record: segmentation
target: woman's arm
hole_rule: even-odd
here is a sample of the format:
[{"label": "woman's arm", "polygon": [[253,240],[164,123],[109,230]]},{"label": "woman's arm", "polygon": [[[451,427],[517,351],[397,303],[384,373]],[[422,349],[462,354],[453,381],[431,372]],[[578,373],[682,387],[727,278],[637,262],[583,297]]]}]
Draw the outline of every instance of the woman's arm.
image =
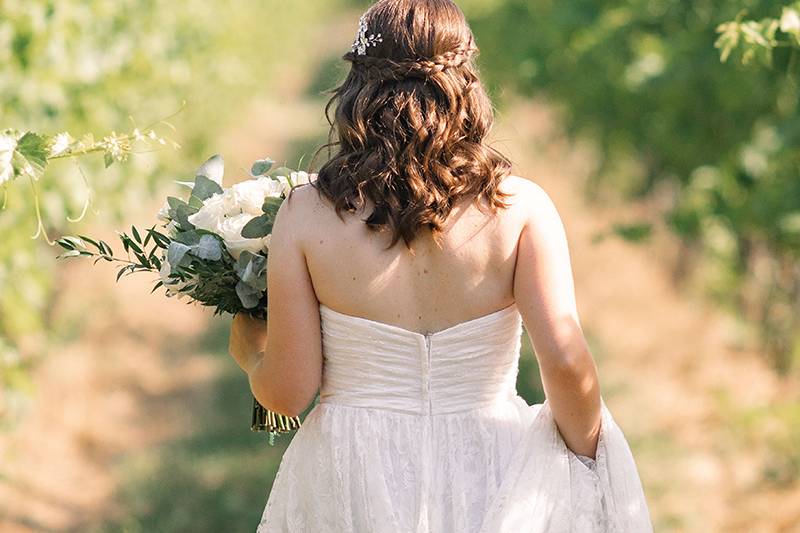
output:
[{"label": "woman's arm", "polygon": [[547,399],[559,430],[566,444],[574,453],[594,458],[600,429],[601,417],[601,401],[596,367],[580,325],[576,302],[573,275],[565,231],[560,217],[551,199],[542,188],[528,180],[521,188],[523,207],[526,211],[526,222],[519,241],[514,282],[515,299],[535,350]]},{"label": "woman's arm", "polygon": [[244,372],[249,374],[259,359],[263,357],[267,342],[267,321],[258,319],[241,312],[235,315],[232,322],[228,348],[231,355]]},{"label": "woman's arm", "polygon": [[240,314],[235,317],[232,325],[229,352],[248,375],[252,393],[262,406],[278,413],[297,417],[313,400],[321,384],[322,354],[319,305],[307,267],[303,247],[303,229],[309,218],[316,192],[309,185],[293,190],[293,199],[284,201],[277,213],[270,240],[267,263],[268,321],[262,321]]}]

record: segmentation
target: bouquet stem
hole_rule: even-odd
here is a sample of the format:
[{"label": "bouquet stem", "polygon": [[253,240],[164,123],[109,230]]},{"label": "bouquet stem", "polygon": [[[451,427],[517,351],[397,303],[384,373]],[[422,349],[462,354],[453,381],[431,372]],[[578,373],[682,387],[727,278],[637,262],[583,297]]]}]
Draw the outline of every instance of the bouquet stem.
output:
[{"label": "bouquet stem", "polygon": [[266,431],[272,433],[287,433],[299,428],[301,424],[299,417],[291,417],[277,413],[263,407],[254,397],[253,400],[253,406],[251,430],[257,432],[261,432]]}]

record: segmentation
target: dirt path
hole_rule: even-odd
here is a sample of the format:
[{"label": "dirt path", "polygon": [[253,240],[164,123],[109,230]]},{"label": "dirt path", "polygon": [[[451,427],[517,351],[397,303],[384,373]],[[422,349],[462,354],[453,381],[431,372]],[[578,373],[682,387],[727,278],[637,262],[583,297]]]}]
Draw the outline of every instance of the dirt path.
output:
[{"label": "dirt path", "polygon": [[[0,531],[60,531],[71,530],[86,517],[106,510],[117,484],[113,467],[119,458],[187,433],[192,418],[177,416],[176,410],[190,401],[202,401],[202,391],[217,376],[219,362],[208,354],[191,352],[206,325],[206,317],[197,309],[159,295],[149,295],[150,281],[146,276],[124,278],[118,285],[114,282],[116,270],[103,262],[93,268],[89,262],[63,264],[58,276],[64,288],[53,312],[56,323],[75,319],[65,327],[79,336],[61,346],[53,346],[50,354],[34,375],[36,391],[32,405],[22,423],[10,434],[0,434]],[[99,235],[113,244],[114,235]]]}]

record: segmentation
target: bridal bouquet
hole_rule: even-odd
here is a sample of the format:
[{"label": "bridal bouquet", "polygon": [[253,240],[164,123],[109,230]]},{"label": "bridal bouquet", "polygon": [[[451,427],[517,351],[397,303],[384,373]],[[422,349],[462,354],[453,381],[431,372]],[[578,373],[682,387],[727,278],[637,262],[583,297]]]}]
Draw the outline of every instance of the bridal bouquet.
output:
[{"label": "bridal bouquet", "polygon": [[[152,292],[162,287],[168,296],[187,297],[191,301],[215,308],[214,314],[245,312],[266,320],[267,303],[266,286],[266,267],[270,236],[277,211],[293,186],[309,181],[309,174],[284,168],[272,169],[274,162],[269,159],[258,160],[252,166],[249,178],[227,188],[223,186],[224,162],[222,156],[214,155],[197,170],[194,180],[176,182],[191,190],[186,200],[169,196],[157,216],[159,223],[143,231],[132,226],[130,232],[117,232],[127,257],[117,257],[106,242],[85,236],[64,236],[56,242],[65,250],[58,258],[85,256],[122,264],[116,278],[140,271],[156,272],[158,277]],[[296,429],[300,426],[299,418],[282,415],[264,408],[253,398],[252,431],[269,431],[271,436]]]}]

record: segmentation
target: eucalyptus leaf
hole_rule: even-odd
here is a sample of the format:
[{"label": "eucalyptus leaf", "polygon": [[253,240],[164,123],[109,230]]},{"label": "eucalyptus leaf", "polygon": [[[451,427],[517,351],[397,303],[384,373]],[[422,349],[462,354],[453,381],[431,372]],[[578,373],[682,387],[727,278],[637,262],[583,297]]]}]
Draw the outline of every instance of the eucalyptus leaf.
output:
[{"label": "eucalyptus leaf", "polygon": [[235,290],[237,295],[243,306],[247,309],[251,309],[256,307],[260,301],[263,295],[263,291],[256,289],[241,281],[237,283]]},{"label": "eucalyptus leaf", "polygon": [[274,161],[268,158],[255,161],[251,169],[251,174],[254,176],[261,176],[265,175],[269,172],[273,165]]},{"label": "eucalyptus leaf", "polygon": [[254,218],[243,227],[240,235],[245,238],[262,238],[268,235],[272,232],[272,228],[274,224],[274,216],[270,213],[266,213]]},{"label": "eucalyptus leaf", "polygon": [[173,217],[180,225],[181,229],[185,231],[195,229],[195,227],[188,219],[189,216],[197,212],[199,209],[186,204],[180,205],[175,210],[175,216]]},{"label": "eucalyptus leaf", "polygon": [[192,193],[192,197],[201,200],[205,200],[216,194],[222,193],[223,191],[222,187],[216,182],[209,178],[203,175],[198,175],[195,180],[195,184]]},{"label": "eucalyptus leaf", "polygon": [[221,260],[222,254],[222,250],[218,239],[211,235],[205,234],[200,237],[199,243],[191,247],[191,253],[201,259],[215,261]]},{"label": "eucalyptus leaf", "polygon": [[273,216],[277,216],[277,213],[284,200],[283,198],[271,197],[266,197],[262,206],[262,211],[265,213],[269,213],[273,215]]},{"label": "eucalyptus leaf", "polygon": [[174,197],[167,197],[167,202],[170,208],[173,209],[177,209],[178,206],[183,205],[187,205],[187,203],[181,199]]},{"label": "eucalyptus leaf", "polygon": [[190,247],[199,244],[202,234],[195,230],[188,230],[190,231],[185,231],[178,234],[173,238],[173,242],[178,242],[186,245]]},{"label": "eucalyptus leaf", "polygon": [[175,241],[170,243],[167,253],[167,260],[173,269],[179,266],[185,255],[193,248],[182,243]]},{"label": "eucalyptus leaf", "polygon": [[266,290],[266,268],[267,258],[261,255],[252,253],[244,250],[233,267],[241,281],[253,288],[262,291]]},{"label": "eucalyptus leaf", "polygon": [[189,200],[188,205],[199,210],[203,205],[203,200],[193,195],[189,197]]}]

